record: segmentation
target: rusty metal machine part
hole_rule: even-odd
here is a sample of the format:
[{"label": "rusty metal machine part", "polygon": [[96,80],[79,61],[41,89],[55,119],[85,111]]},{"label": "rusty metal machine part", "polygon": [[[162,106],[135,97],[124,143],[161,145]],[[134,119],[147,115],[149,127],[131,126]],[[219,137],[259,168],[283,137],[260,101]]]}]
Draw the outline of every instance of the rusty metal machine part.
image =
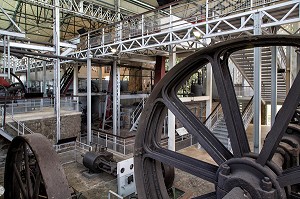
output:
[{"label": "rusty metal machine part", "polygon": [[[138,196],[143,199],[158,198],[168,198],[168,194],[163,181],[161,163],[168,164],[202,179],[215,184],[215,191],[198,198],[222,198],[241,193],[240,188],[243,192],[235,198],[300,198],[298,186],[300,182],[300,171],[299,162],[291,161],[291,155],[295,155],[290,139],[298,140],[289,135],[289,124],[300,101],[300,75],[298,74],[282,106],[259,154],[251,152],[242,120],[228,66],[229,56],[236,51],[249,48],[271,46],[291,46],[300,47],[300,37],[294,36],[273,35],[269,36],[254,36],[233,40],[207,47],[190,56],[175,66],[158,84],[154,89],[147,102],[144,109],[136,138],[134,163],[136,168],[135,173]],[[177,92],[181,85],[196,71],[208,64],[211,63],[232,147],[232,152],[227,149],[213,134],[177,97]],[[201,145],[216,163],[216,165],[212,164],[168,150],[161,146],[159,142],[161,135],[164,118],[168,109],[172,112],[185,128]]]},{"label": "rusty metal machine part", "polygon": [[21,199],[28,198],[26,199],[59,198],[64,199],[71,198],[71,193],[72,191],[69,186],[62,166],[55,151],[46,137],[40,134],[32,134],[30,135],[19,136],[13,139],[8,151],[5,168],[5,174],[4,178],[5,182],[4,186],[5,190],[5,198],[10,199]]},{"label": "rusty metal machine part", "polygon": [[161,164],[162,168],[163,176],[165,185],[167,189],[170,189],[172,186],[174,182],[175,176],[175,170],[173,166],[170,166],[166,164]]},{"label": "rusty metal machine part", "polygon": [[101,173],[99,172],[103,171],[110,174],[114,176],[117,176],[117,162],[114,160],[113,155],[112,153],[107,151],[106,149],[102,147],[99,151],[90,151],[84,154],[83,161],[83,165],[87,168],[92,172],[97,173]]}]

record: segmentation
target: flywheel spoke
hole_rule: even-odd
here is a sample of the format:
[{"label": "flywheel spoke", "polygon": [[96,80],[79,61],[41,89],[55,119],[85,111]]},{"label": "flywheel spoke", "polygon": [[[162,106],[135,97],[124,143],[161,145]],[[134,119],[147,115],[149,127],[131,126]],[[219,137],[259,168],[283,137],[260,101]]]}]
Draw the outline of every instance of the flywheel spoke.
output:
[{"label": "flywheel spoke", "polygon": [[168,108],[176,117],[183,125],[187,131],[195,137],[200,144],[214,160],[217,164],[221,164],[232,157],[231,153],[213,134],[203,123],[199,121],[199,120],[178,98],[174,96],[170,99],[170,98],[164,95],[165,103]]},{"label": "flywheel spoke", "polygon": [[218,167],[209,163],[189,157],[166,149],[162,148],[159,147],[154,150],[147,151],[147,153],[145,156],[159,161],[166,164],[170,165],[174,165],[177,168],[181,170],[196,176],[213,183],[216,183],[216,173],[218,169]]},{"label": "flywheel spoke", "polygon": [[283,135],[287,129],[288,125],[292,118],[299,103],[300,99],[300,91],[299,87],[300,83],[300,74],[299,72],[283,104],[281,109],[280,110],[277,114],[274,124],[271,129],[267,136],[265,143],[258,157],[257,162],[262,165],[265,165],[267,161],[271,159],[273,156],[281,140]]},{"label": "flywheel spoke", "polygon": [[42,178],[41,173],[38,167],[37,170],[37,171],[35,184],[33,192],[33,197],[31,198],[36,199],[38,199],[38,197],[40,185]]},{"label": "flywheel spoke", "polygon": [[18,182],[19,187],[21,190],[21,192],[24,198],[28,198],[26,190],[22,181],[21,175],[15,163],[13,165],[14,174]]},{"label": "flywheel spoke", "polygon": [[243,157],[245,154],[250,152],[250,149],[243,122],[239,108],[231,76],[228,65],[228,56],[221,61],[219,57],[213,64],[212,62],[212,67],[219,96],[221,100],[221,103],[224,115],[228,133],[231,142],[231,146],[233,151],[234,157]]},{"label": "flywheel spoke", "polygon": [[24,158],[25,164],[25,171],[26,179],[27,193],[27,197],[30,198],[32,193],[32,189],[30,175],[29,161],[28,156],[27,144],[25,143],[23,143]]},{"label": "flywheel spoke", "polygon": [[296,166],[298,167],[294,167],[284,170],[283,172],[279,177],[278,175],[277,179],[280,185],[283,187],[296,184],[300,184],[300,166]]},{"label": "flywheel spoke", "polygon": [[216,199],[216,192],[210,192],[212,193],[204,194],[204,195],[192,198],[193,199]]}]

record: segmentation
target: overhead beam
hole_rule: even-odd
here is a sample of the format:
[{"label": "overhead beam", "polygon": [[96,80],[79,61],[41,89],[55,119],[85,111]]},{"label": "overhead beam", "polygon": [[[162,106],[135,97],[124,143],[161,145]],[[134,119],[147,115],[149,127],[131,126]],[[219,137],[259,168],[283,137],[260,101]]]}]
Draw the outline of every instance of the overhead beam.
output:
[{"label": "overhead beam", "polygon": [[25,33],[21,33],[8,31],[6,30],[0,29],[0,35],[4,35],[8,36],[15,37],[25,38]]}]

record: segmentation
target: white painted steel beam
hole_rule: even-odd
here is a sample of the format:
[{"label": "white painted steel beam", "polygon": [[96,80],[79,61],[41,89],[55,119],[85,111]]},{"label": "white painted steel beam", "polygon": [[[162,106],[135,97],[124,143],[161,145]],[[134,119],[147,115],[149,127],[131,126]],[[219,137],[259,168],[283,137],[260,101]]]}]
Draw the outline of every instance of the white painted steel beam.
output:
[{"label": "white painted steel beam", "polygon": [[0,35],[12,36],[13,37],[25,38],[25,33],[21,33],[8,31],[6,30],[0,29]]},{"label": "white painted steel beam", "polygon": [[[53,47],[41,46],[39,45],[29,44],[14,42],[10,42],[10,46],[14,48],[17,48],[28,49],[42,51],[51,52],[55,52],[55,48]],[[0,46],[4,46],[4,45],[3,41],[0,41]]]}]

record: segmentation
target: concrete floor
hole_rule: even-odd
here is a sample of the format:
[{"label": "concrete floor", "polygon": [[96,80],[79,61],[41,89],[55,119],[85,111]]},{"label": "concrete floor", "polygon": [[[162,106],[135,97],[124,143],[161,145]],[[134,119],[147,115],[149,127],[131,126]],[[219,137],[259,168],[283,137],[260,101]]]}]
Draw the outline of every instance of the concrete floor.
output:
[{"label": "concrete floor", "polygon": [[[213,184],[187,173],[177,170],[176,171],[175,186],[182,187],[188,192],[191,192],[193,196],[194,197],[208,193],[214,191],[214,186]],[[195,146],[190,146],[190,147],[180,150],[179,152],[183,154],[212,164],[216,164],[212,158],[207,154],[205,150],[201,149],[200,150]],[[250,124],[246,131],[250,147],[253,152],[253,126],[254,125]],[[268,126],[263,125],[261,130],[262,134],[262,143],[270,129],[270,127]]]},{"label": "concrete floor", "polygon": [[[65,172],[67,176],[70,185],[77,191],[83,193],[81,198],[98,199],[107,198],[108,191],[111,190],[117,193],[117,179],[109,174],[103,173],[97,174],[94,178],[90,179],[86,178],[81,173],[87,169],[81,164],[77,163],[72,163],[64,165]],[[214,191],[214,186],[213,184],[187,173],[176,169],[175,172],[176,173],[175,177],[174,186],[190,194],[188,198],[197,196]],[[211,157],[202,149],[199,150],[196,146],[191,146],[181,150],[178,152],[189,156],[210,163],[215,164]],[[253,149],[253,127],[254,126],[250,125],[247,130],[248,137],[251,148]],[[269,126],[262,126],[262,142],[266,135],[269,130]],[[3,185],[3,173],[4,169],[0,167],[0,185]]]},{"label": "concrete floor", "polygon": [[[81,192],[84,197],[93,199],[94,198],[107,198],[107,194],[109,190],[117,191],[116,182],[117,184],[116,178],[104,173],[97,175],[92,179],[88,179],[81,174],[85,170],[85,167],[79,164],[69,164],[65,166],[66,173],[70,184],[70,186],[74,187],[77,191]],[[176,169],[175,172],[175,177],[174,186],[190,194],[189,198],[205,194],[214,191],[214,186],[213,184],[180,170]],[[209,163],[216,164],[208,154],[202,149],[199,150],[196,146],[191,146],[181,150],[178,152],[186,155]],[[251,149],[253,150],[253,125],[250,124],[247,130],[248,139],[250,144]],[[267,126],[262,126],[262,142],[270,128]]]}]

